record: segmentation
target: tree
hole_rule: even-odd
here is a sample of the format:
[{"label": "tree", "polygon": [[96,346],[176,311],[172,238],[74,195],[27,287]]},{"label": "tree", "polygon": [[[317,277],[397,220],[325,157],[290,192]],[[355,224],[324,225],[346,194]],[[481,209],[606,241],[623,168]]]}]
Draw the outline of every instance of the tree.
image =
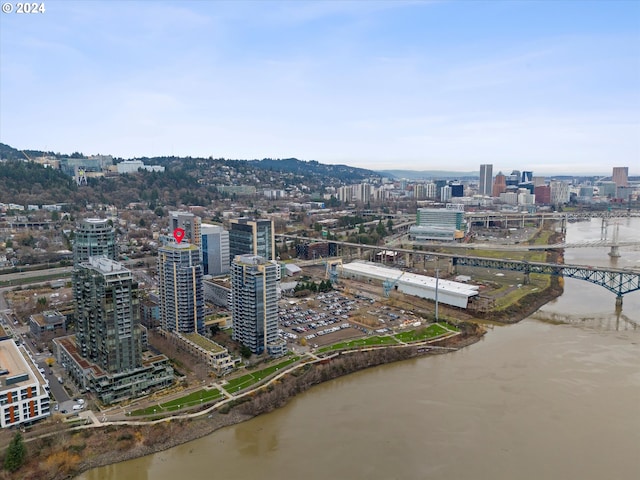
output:
[{"label": "tree", "polygon": [[4,461],[4,469],[14,472],[22,466],[26,457],[26,449],[20,431],[16,432],[7,449]]},{"label": "tree", "polygon": [[245,358],[249,358],[250,357],[252,353],[250,348],[248,346],[244,345],[243,344],[240,348],[240,352],[241,356]]}]

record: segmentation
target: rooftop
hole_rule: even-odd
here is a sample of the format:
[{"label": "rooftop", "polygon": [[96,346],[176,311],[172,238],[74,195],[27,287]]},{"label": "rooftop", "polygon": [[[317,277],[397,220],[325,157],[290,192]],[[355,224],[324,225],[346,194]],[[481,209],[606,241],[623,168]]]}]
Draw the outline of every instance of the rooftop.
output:
[{"label": "rooftop", "polygon": [[42,384],[46,383],[35,367],[35,365],[30,366],[26,356],[26,352],[18,347],[13,339],[5,339],[0,342],[0,378],[2,382],[0,386],[0,391],[13,388],[17,386],[31,384],[37,382]]},{"label": "rooftop", "polygon": [[185,333],[187,334],[182,334],[184,337],[200,347],[208,351],[216,353],[224,351],[225,349],[216,343],[201,335],[196,333]]},{"label": "rooftop", "polygon": [[439,290],[460,295],[473,296],[478,294],[478,287],[474,285],[441,279],[437,279],[433,277],[411,273],[369,262],[364,262],[358,261],[343,265],[343,270],[349,272],[356,274],[367,275],[380,280],[398,281],[408,285],[419,286],[425,288],[435,289],[437,280]]}]

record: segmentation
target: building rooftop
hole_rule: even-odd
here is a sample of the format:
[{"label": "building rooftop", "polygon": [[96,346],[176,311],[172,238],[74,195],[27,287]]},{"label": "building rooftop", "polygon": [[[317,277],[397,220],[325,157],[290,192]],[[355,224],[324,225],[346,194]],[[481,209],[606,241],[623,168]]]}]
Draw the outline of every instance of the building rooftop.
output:
[{"label": "building rooftop", "polygon": [[63,322],[65,319],[64,315],[57,311],[45,311],[45,312],[34,314],[31,317],[38,325],[43,326],[49,325],[53,323]]},{"label": "building rooftop", "polygon": [[224,351],[225,349],[216,343],[201,335],[196,333],[182,333],[184,337],[205,350],[210,351],[215,353]]},{"label": "building rooftop", "polygon": [[37,382],[45,385],[45,381],[27,356],[26,352],[17,346],[14,340],[10,339],[0,340],[0,391],[15,388],[16,386],[32,384]]},{"label": "building rooftop", "polygon": [[437,279],[433,277],[406,272],[401,270],[382,266],[374,263],[358,261],[343,265],[343,270],[356,274],[367,275],[382,281],[387,280],[392,281],[396,281],[409,285],[419,286],[425,288],[435,289],[436,285],[436,279],[438,282],[438,290],[459,295],[474,296],[478,294],[478,287],[474,285],[441,279]]},{"label": "building rooftop", "polygon": [[90,257],[88,262],[91,266],[104,273],[128,272],[124,265],[119,262],[115,261],[103,256],[98,256],[94,257]]},{"label": "building rooftop", "polygon": [[197,245],[192,244],[186,241],[181,241],[183,242],[178,243],[174,241],[170,241],[170,242],[163,246],[160,250],[165,250],[169,249],[176,250],[196,250],[198,249]]},{"label": "building rooftop", "polygon": [[70,335],[70,336],[54,339],[54,342],[61,344],[65,349],[74,359],[83,370],[92,370],[96,377],[102,376],[106,374],[105,371],[95,364],[87,360],[79,354],[76,344],[75,335]]}]

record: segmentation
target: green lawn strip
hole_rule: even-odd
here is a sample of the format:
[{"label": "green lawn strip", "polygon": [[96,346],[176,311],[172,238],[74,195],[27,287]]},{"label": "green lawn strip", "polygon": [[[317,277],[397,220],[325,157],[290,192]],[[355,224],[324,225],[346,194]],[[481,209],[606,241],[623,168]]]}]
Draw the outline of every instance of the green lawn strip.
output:
[{"label": "green lawn strip", "polygon": [[217,399],[221,397],[222,393],[217,389],[206,390],[202,389],[185,396],[157,405],[152,406],[144,409],[135,410],[130,414],[135,416],[142,415],[148,415],[165,411],[173,411],[183,407],[187,407],[209,402]]},{"label": "green lawn strip", "polygon": [[328,351],[361,347],[383,345],[394,344],[398,343],[396,339],[390,336],[374,336],[365,338],[357,339],[346,342],[341,342],[318,349],[317,353],[323,353]]},{"label": "green lawn strip", "polygon": [[279,370],[297,361],[301,357],[295,356],[282,362],[258,371],[249,373],[237,378],[229,380],[227,384],[222,387],[229,393],[234,393],[260,381]]},{"label": "green lawn strip", "polygon": [[[395,336],[399,341],[406,342],[411,342],[420,341],[439,336],[450,332],[442,326],[438,324],[432,324],[425,328],[403,332],[396,334]],[[448,326],[450,329],[455,330],[456,327]]]}]

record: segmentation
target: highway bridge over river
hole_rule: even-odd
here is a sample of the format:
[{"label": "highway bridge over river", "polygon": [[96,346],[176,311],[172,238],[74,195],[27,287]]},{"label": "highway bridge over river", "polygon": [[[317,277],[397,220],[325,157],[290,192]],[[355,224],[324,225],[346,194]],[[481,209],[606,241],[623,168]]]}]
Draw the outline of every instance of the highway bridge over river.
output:
[{"label": "highway bridge over river", "polygon": [[[602,286],[616,295],[616,305],[621,307],[623,295],[640,290],[640,270],[603,267],[535,262],[480,257],[463,254],[451,254],[383,246],[368,245],[348,242],[322,240],[293,235],[277,234],[276,238],[293,240],[332,243],[337,244],[339,258],[362,258],[365,251],[373,252],[374,258],[379,254],[384,260],[387,256],[405,258],[405,265],[410,266],[421,259],[425,265],[426,260],[431,257],[441,258],[449,262],[450,273],[455,273],[458,266],[475,267],[491,269],[523,272],[526,284],[531,273],[536,273],[580,279]],[[331,259],[319,258],[307,262],[311,264],[331,263]],[[547,244],[546,249],[563,248]],[[639,245],[639,242],[627,242],[633,245]],[[494,248],[485,244],[483,248]]]}]

